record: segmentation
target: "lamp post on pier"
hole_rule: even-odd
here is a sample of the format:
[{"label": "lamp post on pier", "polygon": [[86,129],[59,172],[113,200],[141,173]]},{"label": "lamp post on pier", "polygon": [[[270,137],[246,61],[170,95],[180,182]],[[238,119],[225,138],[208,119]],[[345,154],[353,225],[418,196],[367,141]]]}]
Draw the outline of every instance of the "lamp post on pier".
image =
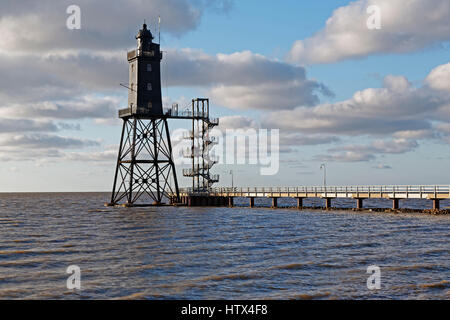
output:
[{"label": "lamp post on pier", "polygon": [[233,170],[230,170],[231,180],[232,178],[231,182],[233,183],[231,183],[232,187],[233,190],[234,188],[234,174]]},{"label": "lamp post on pier", "polygon": [[228,170],[230,171],[226,171],[223,173],[227,173],[231,175],[231,186],[233,190],[234,188],[234,174],[233,170]]},{"label": "lamp post on pier", "polygon": [[321,164],[320,169],[320,170],[324,170],[323,183],[324,187],[326,187],[326,164]]}]

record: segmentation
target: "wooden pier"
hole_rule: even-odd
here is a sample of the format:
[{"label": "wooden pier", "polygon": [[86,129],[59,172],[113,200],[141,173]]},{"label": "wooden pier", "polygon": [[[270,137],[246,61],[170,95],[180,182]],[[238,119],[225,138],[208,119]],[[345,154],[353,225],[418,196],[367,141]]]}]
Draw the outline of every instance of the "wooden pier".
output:
[{"label": "wooden pier", "polygon": [[181,204],[189,206],[225,206],[232,207],[234,204],[234,198],[249,198],[249,207],[255,207],[255,198],[270,198],[272,201],[272,207],[277,208],[279,198],[292,198],[297,200],[297,206],[299,209],[303,208],[303,200],[307,198],[319,198],[323,199],[325,209],[331,209],[333,199],[342,198],[355,199],[357,209],[363,209],[364,200],[371,199],[388,199],[392,201],[392,209],[399,209],[399,201],[405,199],[425,199],[433,201],[433,210],[440,210],[440,200],[450,199],[450,185],[418,186],[408,185],[410,186],[349,186],[305,187],[233,188],[212,188],[206,191],[195,191],[192,189],[180,189]]}]

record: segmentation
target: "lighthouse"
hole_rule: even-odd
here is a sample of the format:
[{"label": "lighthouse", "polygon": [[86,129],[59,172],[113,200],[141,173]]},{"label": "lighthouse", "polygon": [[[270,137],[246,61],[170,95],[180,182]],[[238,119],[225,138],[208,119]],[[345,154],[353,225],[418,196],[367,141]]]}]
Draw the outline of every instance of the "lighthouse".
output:
[{"label": "lighthouse", "polygon": [[136,36],[137,48],[127,53],[127,59],[129,63],[129,87],[127,108],[119,110],[119,116],[123,121],[123,125],[113,186],[110,205],[116,205],[121,204],[126,206],[143,205],[160,205],[171,199],[179,200],[179,191],[168,124],[168,116],[163,113],[161,86],[160,64],[162,57],[159,44],[153,42],[153,36],[145,23]]},{"label": "lighthouse", "polygon": [[209,131],[219,124],[219,119],[211,119],[209,115],[209,99],[205,98],[192,99],[192,110],[179,112],[177,106],[165,112],[163,109],[161,87],[161,66],[162,54],[159,44],[153,42],[154,37],[145,23],[136,35],[137,49],[127,52],[127,60],[129,64],[129,79],[127,107],[119,111],[119,116],[123,121],[122,131],[111,197],[108,206],[122,205],[127,207],[138,206],[156,206],[163,205],[168,202],[179,203],[180,195],[168,123],[168,119],[190,120],[192,124],[192,131],[189,135],[192,144],[191,152],[188,156],[192,162],[192,169],[183,170],[183,175],[192,179],[192,192],[205,192],[215,183],[219,181],[219,175],[210,175],[210,169],[217,162],[209,160],[209,151],[214,142],[209,136]]},{"label": "lighthouse", "polygon": [[136,36],[137,42],[137,49],[128,52],[127,56],[129,64],[129,85],[128,106],[131,115],[163,116],[161,85],[161,66],[162,54],[159,44],[153,42],[154,37],[145,23]]}]

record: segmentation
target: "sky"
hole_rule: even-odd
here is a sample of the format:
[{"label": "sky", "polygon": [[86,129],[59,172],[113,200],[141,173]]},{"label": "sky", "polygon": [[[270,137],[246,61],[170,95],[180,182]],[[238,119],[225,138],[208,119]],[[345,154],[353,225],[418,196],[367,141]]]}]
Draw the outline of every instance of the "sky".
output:
[{"label": "sky", "polygon": [[[127,105],[127,90],[119,85],[129,79],[126,52],[136,46],[135,35],[145,20],[158,40],[157,23],[161,15],[161,29],[163,98],[166,107],[176,102],[185,107],[193,97],[210,97],[212,116],[220,118],[220,129],[278,129],[280,138],[280,169],[276,175],[263,176],[258,165],[217,165],[213,171],[221,175],[219,186],[231,186],[230,170],[234,171],[234,185],[244,187],[321,185],[323,180],[322,164],[326,164],[328,185],[389,185],[450,184],[449,162],[450,158],[450,2],[446,0],[269,1],[197,0],[138,0],[96,1],[4,0],[0,7],[0,192],[109,191],[112,186],[121,128],[117,111]],[[69,29],[67,8],[75,3],[80,9],[80,29]],[[173,135],[190,124],[176,120],[169,123]],[[178,175],[180,186],[188,186],[191,181]]]}]

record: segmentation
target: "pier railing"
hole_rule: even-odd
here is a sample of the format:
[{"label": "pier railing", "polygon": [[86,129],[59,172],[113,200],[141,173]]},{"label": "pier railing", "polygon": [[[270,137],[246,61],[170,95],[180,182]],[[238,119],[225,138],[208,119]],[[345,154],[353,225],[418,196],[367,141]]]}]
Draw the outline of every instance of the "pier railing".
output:
[{"label": "pier railing", "polygon": [[289,187],[224,187],[212,188],[207,191],[195,191],[190,188],[182,189],[181,192],[186,194],[193,195],[221,196],[242,197],[300,197],[345,198],[418,198],[450,198],[450,185],[384,185],[382,186],[313,186]]}]

